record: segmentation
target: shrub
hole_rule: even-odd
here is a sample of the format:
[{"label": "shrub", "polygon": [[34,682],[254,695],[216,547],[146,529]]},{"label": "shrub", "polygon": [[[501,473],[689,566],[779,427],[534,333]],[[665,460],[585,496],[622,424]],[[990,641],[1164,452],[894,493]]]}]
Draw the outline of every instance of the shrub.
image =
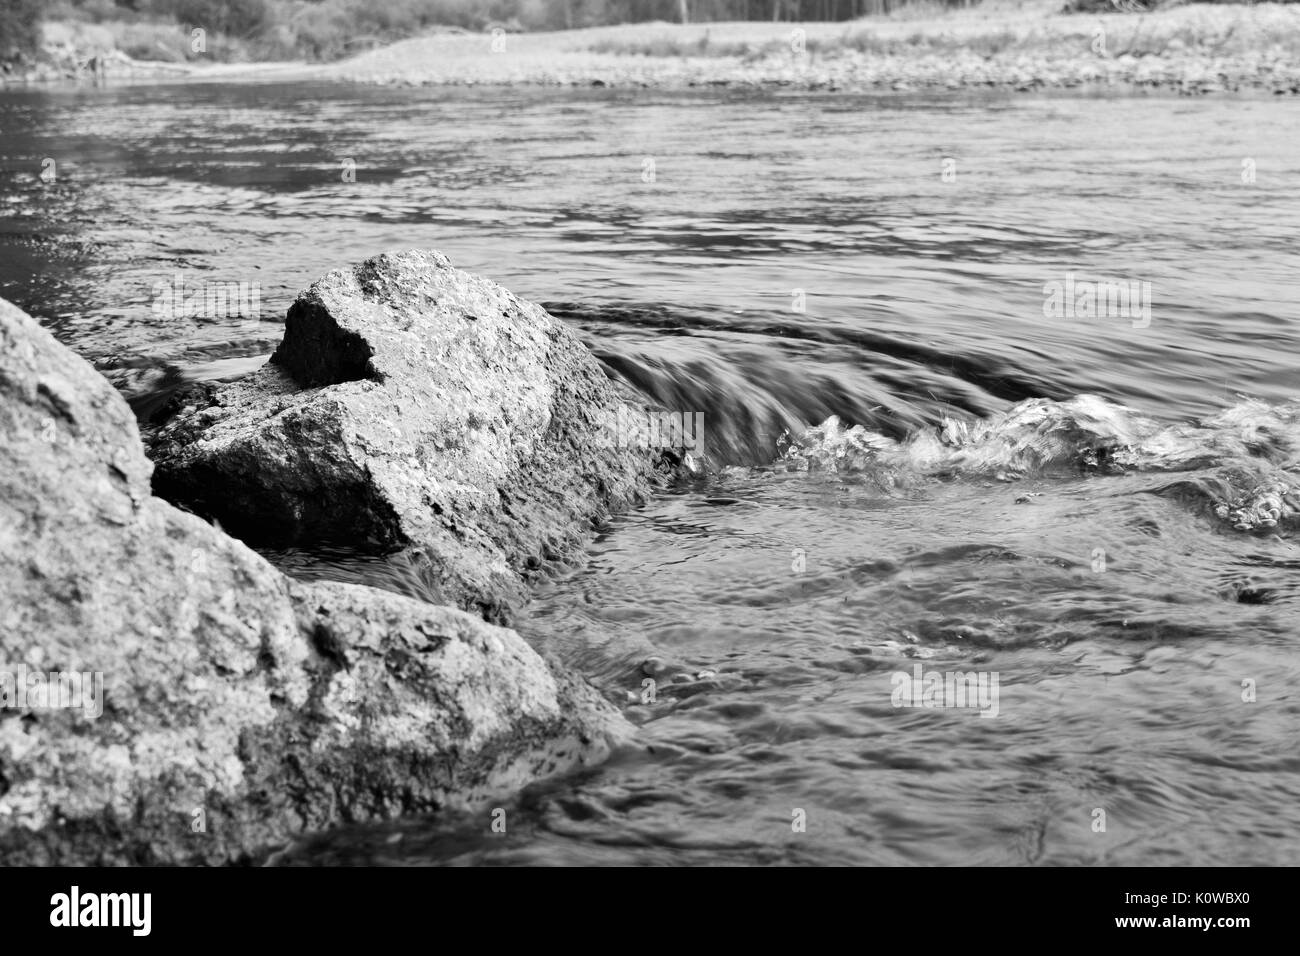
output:
[{"label": "shrub", "polygon": [[275,21],[274,9],[270,0],[155,0],[151,7],[155,12],[169,14],[187,28],[201,28],[210,33],[220,33],[239,38],[250,39],[258,37],[269,30]]},{"label": "shrub", "polygon": [[40,0],[0,0],[0,62],[7,62],[21,58],[31,58],[37,51],[40,40]]}]

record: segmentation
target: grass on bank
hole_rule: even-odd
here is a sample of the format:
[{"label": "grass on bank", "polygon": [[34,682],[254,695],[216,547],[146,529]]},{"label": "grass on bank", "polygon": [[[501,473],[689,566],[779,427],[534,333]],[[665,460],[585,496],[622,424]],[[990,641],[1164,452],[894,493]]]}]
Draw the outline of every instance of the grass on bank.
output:
[{"label": "grass on bank", "polygon": [[[1186,51],[1209,57],[1235,56],[1273,49],[1300,55],[1300,22],[1292,15],[1281,15],[1280,5],[1168,4],[1158,12],[1110,8],[1108,14],[1130,13],[1124,17],[1068,16],[1053,2],[1034,6],[993,1],[977,11],[951,13],[917,4],[893,16],[845,24],[837,33],[809,32],[796,41],[813,58],[855,54],[899,56],[968,52],[988,59],[1004,53],[1053,55],[1066,40],[1086,50],[1095,39],[1099,24],[1105,24],[1107,56],[1163,56]],[[792,24],[780,36],[734,38],[727,30],[711,32],[706,25],[693,35],[683,35],[683,29],[660,30],[655,35],[599,37],[584,48],[596,54],[666,58],[735,58],[748,63],[791,55],[793,48]]]}]

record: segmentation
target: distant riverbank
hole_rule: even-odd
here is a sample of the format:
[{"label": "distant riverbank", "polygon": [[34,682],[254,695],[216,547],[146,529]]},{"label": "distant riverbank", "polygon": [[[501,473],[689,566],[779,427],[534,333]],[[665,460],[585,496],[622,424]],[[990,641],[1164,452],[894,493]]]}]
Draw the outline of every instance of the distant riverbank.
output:
[{"label": "distant riverbank", "polygon": [[1300,5],[1189,5],[1146,14],[1061,14],[1056,0],[1006,1],[969,9],[905,12],[846,23],[779,23],[643,24],[546,33],[441,33],[409,39],[332,64],[252,64],[152,63],[100,51],[90,71],[71,54],[76,69],[25,77],[32,81],[70,75],[111,80],[245,80],[303,78],[409,85],[524,85],[680,88],[700,86],[852,91],[993,88],[1028,90],[1104,87],[1159,89],[1194,94],[1242,90],[1300,94]]},{"label": "distant riverbank", "polygon": [[1160,88],[1195,93],[1248,89],[1300,94],[1300,8],[1293,6],[1193,5],[1145,15],[1063,15],[1055,3],[1004,4],[929,14],[866,19],[852,23],[780,24],[746,22],[689,26],[659,24],[495,37],[475,36],[441,36],[412,39],[322,69],[324,74],[371,82],[427,84],[522,84],[668,87],[721,86],[848,90],[1000,87],[1023,90],[1101,86]]}]

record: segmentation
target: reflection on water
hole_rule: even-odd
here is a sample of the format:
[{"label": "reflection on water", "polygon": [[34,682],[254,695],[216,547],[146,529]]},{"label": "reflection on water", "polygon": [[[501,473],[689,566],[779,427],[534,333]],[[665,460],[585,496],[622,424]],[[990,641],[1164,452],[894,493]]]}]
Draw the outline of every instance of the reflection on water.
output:
[{"label": "reflection on water", "polygon": [[[1247,99],[826,97],[263,85],[0,94],[0,293],[36,314],[148,411],[169,387],[247,373],[273,348],[291,296],[325,271],[385,249],[430,246],[550,308],[578,328],[609,370],[679,410],[702,411],[713,456],[738,467],[668,495],[602,530],[588,567],[542,587],[520,631],[586,672],[642,726],[639,740],[597,771],[523,794],[502,837],[480,820],[415,821],[326,835],[293,851],[287,862],[1296,863],[1300,858],[1299,554],[1287,533],[1242,535],[1149,488],[1145,476],[929,479],[899,491],[863,475],[773,469],[779,434],[835,416],[896,439],[950,416],[989,415],[1027,397],[1098,393],[1164,421],[1208,415],[1249,395],[1277,404],[1295,396],[1296,275],[1300,273],[1300,127],[1293,102]],[[1070,276],[1152,284],[1150,326],[1119,317],[1044,318],[1044,285]],[[915,669],[999,674],[1000,713],[892,706],[893,675]],[[186,283],[258,283],[262,318],[159,314],[156,288],[180,275]],[[418,594],[422,584],[402,568],[335,555],[280,554],[280,564]],[[667,660],[652,702],[641,703],[643,660]]]}]

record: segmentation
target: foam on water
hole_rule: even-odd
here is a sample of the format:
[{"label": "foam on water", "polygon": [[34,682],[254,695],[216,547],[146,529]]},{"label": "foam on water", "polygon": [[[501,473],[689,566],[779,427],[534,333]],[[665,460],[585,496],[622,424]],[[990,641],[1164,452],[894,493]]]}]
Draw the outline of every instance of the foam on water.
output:
[{"label": "foam on water", "polygon": [[847,427],[835,415],[795,439],[784,436],[778,460],[795,468],[868,475],[885,488],[905,487],[925,477],[992,477],[1005,481],[1034,477],[1143,472],[1189,472],[1186,476],[1151,490],[1208,504],[1210,512],[1241,532],[1268,529],[1295,522],[1300,514],[1300,402],[1277,407],[1249,399],[1197,423],[1166,425],[1096,395],[1081,395],[1061,403],[1042,398],[1022,401],[1005,412],[972,421],[944,418],[939,427],[917,431],[901,442],[858,425]]}]

